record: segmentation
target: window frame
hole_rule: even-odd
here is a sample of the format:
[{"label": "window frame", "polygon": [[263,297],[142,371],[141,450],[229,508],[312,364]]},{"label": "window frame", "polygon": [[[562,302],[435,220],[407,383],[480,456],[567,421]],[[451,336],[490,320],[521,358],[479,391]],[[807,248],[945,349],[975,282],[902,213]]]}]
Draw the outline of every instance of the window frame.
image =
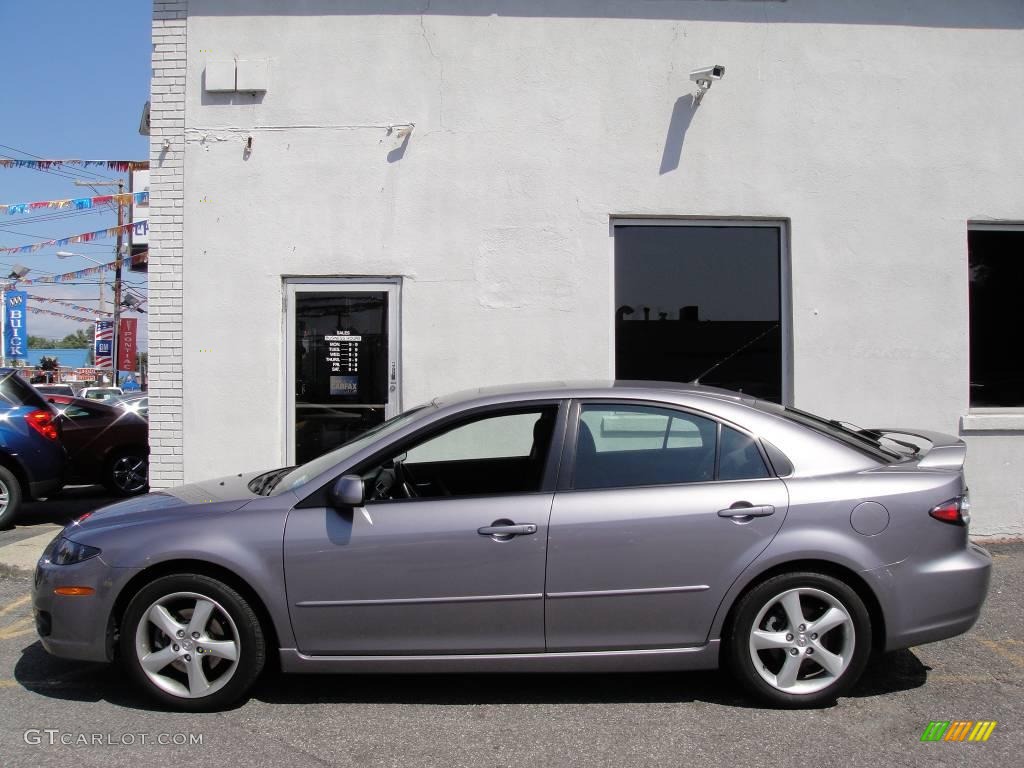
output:
[{"label": "window frame", "polygon": [[[793,336],[794,317],[793,312],[792,265],[792,220],[788,217],[745,216],[739,215],[726,217],[691,215],[642,215],[623,212],[609,216],[609,303],[615,309],[616,230],[620,227],[710,227],[714,228],[749,227],[772,228],[778,230],[779,246],[779,318],[781,381],[780,404],[791,407],[794,403],[795,354]],[[613,378],[617,378],[616,367],[616,322],[613,310],[608,322],[609,353],[608,364]]]},{"label": "window frame", "polygon": [[968,295],[967,304],[967,371],[966,414],[963,418],[962,427],[966,430],[982,431],[1024,428],[1024,403],[1017,405],[974,405],[972,401],[971,382],[972,364],[974,353],[971,343],[970,280],[971,257],[970,248],[970,232],[1011,232],[1024,233],[1024,221],[974,221],[968,220],[966,228],[966,287]]},{"label": "window frame", "polygon": [[[673,403],[642,399],[614,398],[575,398],[570,402],[562,443],[562,454],[557,488],[557,492],[594,492],[648,488],[687,487],[722,483],[755,482],[778,479],[776,468],[770,460],[760,438],[748,429],[713,414]],[[616,486],[577,489],[575,485],[577,440],[583,405],[648,407],[678,413],[682,417],[697,417],[712,421],[716,426],[714,479],[688,482]],[[750,438],[756,446],[768,472],[767,477],[726,480],[719,480],[722,426],[728,427]]]}]

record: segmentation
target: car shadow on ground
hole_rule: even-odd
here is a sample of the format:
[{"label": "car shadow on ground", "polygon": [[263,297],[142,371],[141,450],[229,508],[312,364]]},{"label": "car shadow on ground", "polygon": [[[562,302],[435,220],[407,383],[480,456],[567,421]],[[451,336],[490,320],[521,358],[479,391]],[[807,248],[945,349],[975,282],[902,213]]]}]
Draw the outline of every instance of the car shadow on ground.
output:
[{"label": "car shadow on ground", "polygon": [[[266,704],[429,704],[436,705],[670,703],[706,702],[736,708],[758,708],[726,671],[694,672],[593,674],[463,674],[423,675],[284,675],[271,670],[261,678],[250,697]],[[136,690],[120,665],[95,664],[58,659],[47,654],[38,641],[24,648],[13,675],[25,689],[47,697],[75,701],[105,701],[128,708],[158,711],[163,708]],[[877,657],[848,696],[855,698],[871,697],[917,688],[925,684],[929,669],[910,650],[904,650]]]},{"label": "car shadow on ground", "polygon": [[89,485],[87,486],[67,486],[50,498],[25,503],[19,512],[16,523],[18,527],[51,524],[65,525],[85,513],[122,499],[113,496],[103,485]]}]

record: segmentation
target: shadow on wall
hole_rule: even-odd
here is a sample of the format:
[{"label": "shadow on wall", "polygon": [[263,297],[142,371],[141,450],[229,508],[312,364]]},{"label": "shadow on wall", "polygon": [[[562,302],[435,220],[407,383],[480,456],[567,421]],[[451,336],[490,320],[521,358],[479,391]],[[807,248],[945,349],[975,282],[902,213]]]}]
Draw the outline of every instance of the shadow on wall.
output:
[{"label": "shadow on wall", "polygon": [[946,28],[1007,29],[1024,29],[1024,3],[1001,0],[932,0],[928,2],[898,3],[887,0],[867,0],[839,3],[834,0],[734,0],[730,2],[715,0],[609,0],[599,3],[588,0],[353,0],[306,0],[286,5],[277,0],[193,0],[189,4],[189,16],[322,15],[371,15],[496,16],[550,18],[617,18],[770,23],[867,24]]},{"label": "shadow on wall", "polygon": [[677,169],[680,163],[686,133],[689,128],[697,108],[693,94],[686,94],[676,100],[670,119],[659,174],[663,175]]}]

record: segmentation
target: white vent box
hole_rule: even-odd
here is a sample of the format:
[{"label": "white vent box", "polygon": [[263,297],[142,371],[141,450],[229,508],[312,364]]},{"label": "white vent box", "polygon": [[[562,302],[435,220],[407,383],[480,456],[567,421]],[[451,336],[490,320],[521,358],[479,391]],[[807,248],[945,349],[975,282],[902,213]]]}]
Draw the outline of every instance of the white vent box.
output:
[{"label": "white vent box", "polygon": [[204,90],[208,92],[232,92],[236,90],[236,68],[234,60],[221,60],[219,61],[208,61],[205,70]]}]

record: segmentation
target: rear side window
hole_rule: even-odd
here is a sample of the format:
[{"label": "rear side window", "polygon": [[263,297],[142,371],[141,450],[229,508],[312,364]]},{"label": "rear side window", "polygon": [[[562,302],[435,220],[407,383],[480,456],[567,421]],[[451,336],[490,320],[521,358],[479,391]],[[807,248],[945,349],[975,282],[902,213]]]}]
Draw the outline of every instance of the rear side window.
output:
[{"label": "rear side window", "polygon": [[33,387],[20,379],[17,374],[9,373],[0,377],[0,406],[11,408],[23,406],[31,406],[41,408],[47,407],[43,398]]},{"label": "rear side window", "polygon": [[718,423],[708,418],[650,406],[583,404],[577,436],[574,482],[575,489],[629,487],[698,482],[714,479]]},{"label": "rear side window", "polygon": [[719,462],[719,480],[737,480],[767,478],[770,474],[756,443],[752,438],[733,429],[723,425],[721,435],[721,450]]}]

